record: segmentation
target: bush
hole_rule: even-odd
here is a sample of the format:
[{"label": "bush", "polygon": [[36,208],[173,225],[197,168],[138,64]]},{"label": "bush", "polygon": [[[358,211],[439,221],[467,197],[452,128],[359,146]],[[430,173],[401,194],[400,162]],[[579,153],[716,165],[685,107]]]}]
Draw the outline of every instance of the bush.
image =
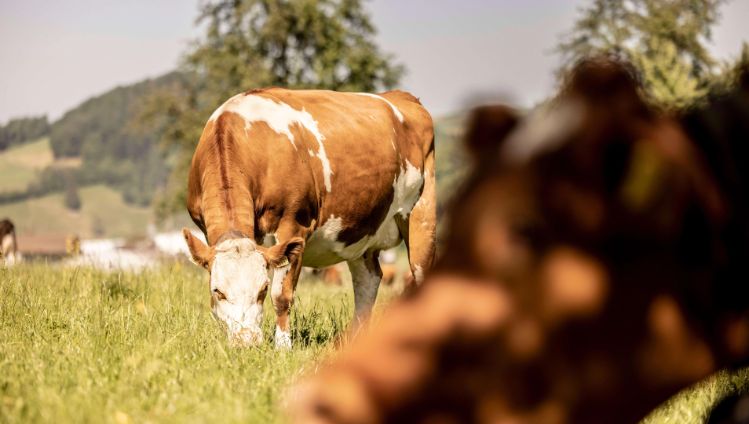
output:
[{"label": "bush", "polygon": [[40,116],[38,117],[33,117],[13,119],[9,121],[6,125],[0,127],[0,151],[13,146],[35,140],[41,137],[48,135],[50,130],[50,126],[46,116]]},{"label": "bush", "polygon": [[81,200],[78,192],[78,188],[75,180],[71,178],[66,184],[64,199],[64,204],[69,210],[76,211],[80,210],[81,206]]}]

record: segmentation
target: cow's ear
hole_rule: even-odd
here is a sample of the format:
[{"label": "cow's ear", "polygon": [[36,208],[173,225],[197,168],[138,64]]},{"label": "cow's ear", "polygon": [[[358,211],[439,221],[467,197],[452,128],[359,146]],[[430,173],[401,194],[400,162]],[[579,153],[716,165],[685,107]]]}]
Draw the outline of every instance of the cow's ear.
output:
[{"label": "cow's ear", "polygon": [[267,250],[266,256],[270,265],[274,267],[282,267],[297,260],[303,251],[305,243],[304,239],[300,237],[294,237],[285,242],[277,244]]},{"label": "cow's ear", "polygon": [[210,263],[214,255],[213,250],[198,238],[194,236],[190,230],[184,227],[182,231],[190,253],[190,258],[192,262],[206,269],[209,269]]}]

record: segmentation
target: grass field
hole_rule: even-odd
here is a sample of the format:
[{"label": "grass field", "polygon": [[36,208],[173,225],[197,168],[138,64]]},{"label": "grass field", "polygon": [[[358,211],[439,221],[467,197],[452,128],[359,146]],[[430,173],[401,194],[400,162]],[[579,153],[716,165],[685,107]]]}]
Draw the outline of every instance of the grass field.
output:
[{"label": "grass field", "polygon": [[[134,422],[259,422],[277,422],[281,420],[278,404],[287,385],[334,349],[334,340],[341,335],[352,313],[351,287],[330,287],[305,281],[300,282],[292,324],[294,344],[293,351],[277,351],[272,348],[272,308],[267,303],[264,327],[268,343],[262,348],[240,349],[228,347],[224,334],[210,316],[205,274],[191,265],[177,263],[158,270],[139,273],[104,273],[88,269],[67,269],[41,264],[28,264],[0,271],[0,423],[46,422],[111,422],[119,424]],[[709,406],[722,394],[744,384],[747,375],[740,377],[721,375],[677,397],[652,415],[648,423],[698,423]],[[396,294],[395,289],[381,289],[378,310]]]},{"label": "grass field", "polygon": [[[120,194],[116,191],[103,185],[95,185],[78,189],[83,206],[80,211],[74,212],[64,208],[63,193],[56,193],[33,199],[0,205],[0,219],[7,217],[11,219],[18,229],[19,234],[66,236],[70,234],[76,234],[84,238],[97,237],[131,237],[145,234],[147,225],[151,220],[151,209],[135,207],[124,203]],[[56,161],[53,156],[48,137],[39,140],[13,147],[0,153],[0,192],[23,191],[36,176],[38,171],[50,165],[65,167],[75,167],[80,165],[80,159],[72,158]]]},{"label": "grass field", "polygon": [[124,203],[120,194],[112,189],[103,185],[95,185],[79,189],[82,207],[77,213],[66,209],[63,202],[63,193],[57,193],[30,200],[0,205],[0,218],[9,217],[15,224],[19,234],[52,234],[61,235],[76,234],[83,238],[98,237],[124,237],[145,234],[147,225],[152,216],[150,209],[135,207]]},{"label": "grass field", "polygon": [[0,152],[0,192],[13,191],[22,191],[26,189],[28,184],[34,179],[36,172],[53,163],[54,159],[48,137],[43,139],[13,147],[5,151]]},{"label": "grass field", "polygon": [[[0,422],[16,423],[27,422],[272,422],[278,420],[276,406],[284,386],[332,349],[333,340],[341,334],[352,313],[352,296],[350,288],[337,288],[301,282],[292,323],[295,348],[291,352],[276,351],[269,342],[273,332],[272,307],[266,303],[265,328],[269,343],[264,348],[238,349],[228,347],[225,336],[209,312],[206,274],[189,263],[137,274],[107,274],[91,270],[53,268],[40,264],[19,266],[11,270],[0,269],[0,374]],[[383,300],[393,295],[385,290]]]}]

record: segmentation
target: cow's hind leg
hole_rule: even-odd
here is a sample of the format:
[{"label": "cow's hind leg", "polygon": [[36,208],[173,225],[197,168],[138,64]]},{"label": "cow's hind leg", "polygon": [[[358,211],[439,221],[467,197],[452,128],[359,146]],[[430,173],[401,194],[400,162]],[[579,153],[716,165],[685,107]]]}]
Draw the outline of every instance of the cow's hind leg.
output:
[{"label": "cow's hind leg", "polygon": [[382,274],[379,262],[379,251],[368,251],[361,257],[347,262],[351,273],[354,292],[355,316],[355,324],[358,324],[367,319],[375,302]]},{"label": "cow's hind leg", "polygon": [[425,161],[424,176],[425,180],[423,189],[420,197],[406,220],[402,220],[398,223],[401,234],[407,247],[410,266],[413,277],[413,282],[417,285],[423,281],[425,271],[432,266],[435,254],[436,234],[436,199],[434,165],[434,156],[432,151],[427,157]]}]

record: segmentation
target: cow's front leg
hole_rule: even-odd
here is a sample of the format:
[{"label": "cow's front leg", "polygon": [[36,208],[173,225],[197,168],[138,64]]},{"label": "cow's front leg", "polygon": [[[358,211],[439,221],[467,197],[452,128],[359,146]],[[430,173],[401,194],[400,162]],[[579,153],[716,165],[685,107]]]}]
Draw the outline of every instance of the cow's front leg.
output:
[{"label": "cow's front leg", "polygon": [[362,257],[347,262],[351,273],[354,291],[355,315],[355,324],[358,325],[368,318],[375,302],[382,274],[379,262],[379,251],[371,251],[365,253]]},{"label": "cow's front leg", "polygon": [[286,265],[275,269],[271,285],[271,298],[276,314],[275,346],[278,348],[290,349],[292,345],[291,341],[290,322],[290,311],[292,304],[295,287],[301,268],[301,260],[297,260]]}]

